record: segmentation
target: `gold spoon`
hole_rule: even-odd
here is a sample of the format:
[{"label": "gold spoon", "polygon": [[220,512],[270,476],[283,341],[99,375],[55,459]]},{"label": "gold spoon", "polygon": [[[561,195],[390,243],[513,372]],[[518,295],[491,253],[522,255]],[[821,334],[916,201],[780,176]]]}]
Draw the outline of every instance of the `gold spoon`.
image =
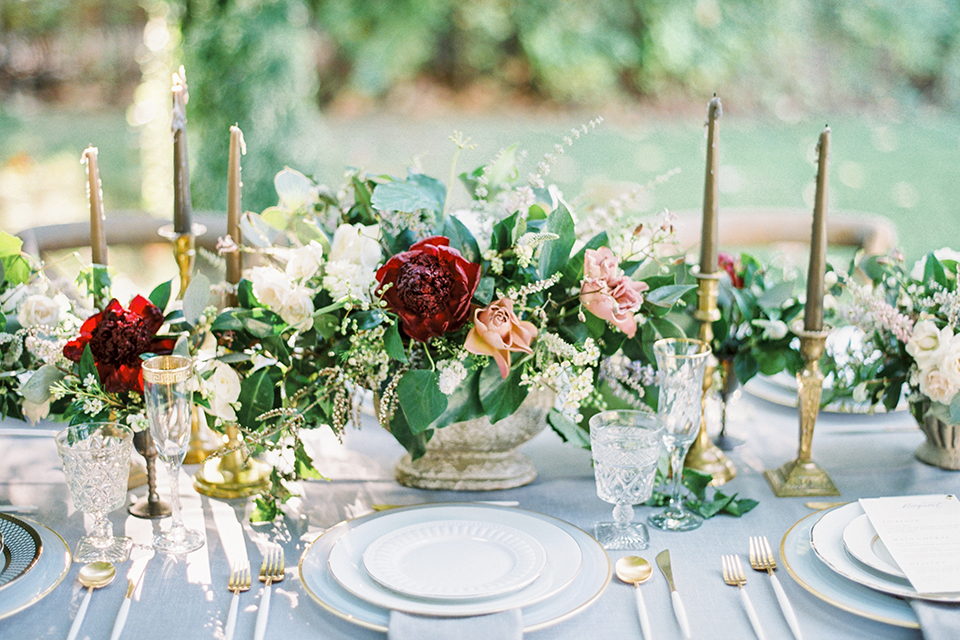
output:
[{"label": "gold spoon", "polygon": [[639,619],[644,640],[652,640],[649,619],[640,588],[640,584],[645,582],[652,576],[652,567],[648,561],[638,556],[625,556],[617,561],[615,567],[617,577],[622,581],[634,585]]},{"label": "gold spoon", "polygon": [[74,621],[67,636],[67,640],[74,640],[78,633],[87,609],[91,595],[94,589],[106,586],[112,582],[116,575],[116,570],[113,564],[106,562],[94,562],[84,565],[79,572],[79,582],[88,589],[80,606]]}]

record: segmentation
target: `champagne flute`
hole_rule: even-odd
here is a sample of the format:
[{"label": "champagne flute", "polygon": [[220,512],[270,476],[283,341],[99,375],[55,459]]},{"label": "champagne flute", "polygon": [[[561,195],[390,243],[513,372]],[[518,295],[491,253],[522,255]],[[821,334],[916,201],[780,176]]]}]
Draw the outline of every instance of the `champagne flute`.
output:
[{"label": "champagne flute", "polygon": [[656,416],[634,410],[616,410],[598,413],[590,418],[590,437],[598,497],[615,505],[613,511],[614,522],[596,522],[595,537],[605,549],[646,549],[649,544],[649,535],[643,523],[633,523],[633,505],[646,501],[652,493],[655,472],[660,454],[663,430]]},{"label": "champagne flute", "polygon": [[189,381],[193,373],[193,364],[190,358],[172,355],[152,357],[143,363],[144,399],[150,430],[155,442],[159,457],[166,463],[171,487],[171,525],[168,531],[159,533],[154,540],[154,546],[159,550],[177,554],[186,553],[200,548],[205,542],[202,532],[189,530],[184,526],[181,513],[179,491],[179,474],[181,465],[188,446],[193,410],[192,393],[189,389]]},{"label": "champagne flute", "polygon": [[709,345],[700,340],[684,338],[669,338],[656,341],[653,348],[657,361],[659,390],[658,413],[664,428],[664,444],[670,458],[672,485],[670,503],[664,511],[650,515],[648,523],[658,528],[673,531],[685,531],[697,528],[702,522],[702,518],[686,508],[680,495],[683,461],[690,446],[696,438],[701,424],[703,383],[706,364],[711,353]]},{"label": "champagne flute", "polygon": [[132,546],[131,537],[113,535],[112,525],[106,514],[122,506],[125,501],[132,445],[132,432],[128,427],[113,423],[77,423],[56,434],[56,443],[74,506],[80,511],[93,514],[95,519],[93,534],[80,537],[74,556],[74,561],[83,563],[98,562],[120,563],[127,560]]}]

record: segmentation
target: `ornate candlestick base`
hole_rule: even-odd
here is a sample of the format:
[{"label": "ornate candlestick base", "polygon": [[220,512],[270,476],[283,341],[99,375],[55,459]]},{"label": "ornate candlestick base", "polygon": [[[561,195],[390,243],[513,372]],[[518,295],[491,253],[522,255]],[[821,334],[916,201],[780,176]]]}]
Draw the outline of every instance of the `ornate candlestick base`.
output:
[{"label": "ornate candlestick base", "polygon": [[184,457],[183,464],[201,464],[206,458],[217,450],[216,444],[203,437],[203,433],[208,430],[201,424],[197,409],[194,406],[188,450]]},{"label": "ornate candlestick base", "polygon": [[798,376],[799,412],[800,424],[800,440],[797,460],[786,463],[778,469],[767,470],[764,474],[777,497],[814,496],[837,496],[841,495],[836,486],[825,471],[812,461],[811,453],[814,428],[818,416],[822,389],[823,375],[819,368],[819,360],[824,350],[825,339],[829,333],[829,329],[818,331],[801,330],[801,352],[806,363]]},{"label": "ornate candlestick base", "polygon": [[194,475],[194,487],[199,493],[211,497],[225,499],[245,498],[268,490],[270,486],[270,467],[252,457],[248,456],[240,449],[239,432],[235,425],[227,425],[228,440],[223,449],[226,453],[215,455],[205,460],[199,471]]},{"label": "ornate candlestick base", "polygon": [[[710,485],[719,486],[733,479],[736,475],[736,470],[731,460],[715,445],[711,442],[706,429],[706,421],[704,410],[708,394],[713,383],[713,373],[717,365],[716,358],[712,355],[704,376],[703,393],[701,404],[701,424],[697,438],[692,445],[684,461],[684,466],[709,474],[713,477]],[[700,322],[699,339],[709,345],[713,342],[713,332],[712,323],[720,318],[720,313],[717,307],[717,299],[719,288],[719,275],[696,273],[698,281],[698,307],[693,317]]]}]

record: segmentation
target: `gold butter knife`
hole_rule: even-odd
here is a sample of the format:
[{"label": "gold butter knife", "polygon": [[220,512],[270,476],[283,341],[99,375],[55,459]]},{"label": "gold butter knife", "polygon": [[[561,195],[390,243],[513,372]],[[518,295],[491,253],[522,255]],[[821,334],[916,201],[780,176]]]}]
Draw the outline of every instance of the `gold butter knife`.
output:
[{"label": "gold butter knife", "polygon": [[673,607],[677,621],[685,637],[689,639],[691,635],[689,624],[682,601],[675,587],[673,577],[669,550],[665,549],[656,556],[656,560],[657,564],[663,573],[668,583],[671,593]]}]

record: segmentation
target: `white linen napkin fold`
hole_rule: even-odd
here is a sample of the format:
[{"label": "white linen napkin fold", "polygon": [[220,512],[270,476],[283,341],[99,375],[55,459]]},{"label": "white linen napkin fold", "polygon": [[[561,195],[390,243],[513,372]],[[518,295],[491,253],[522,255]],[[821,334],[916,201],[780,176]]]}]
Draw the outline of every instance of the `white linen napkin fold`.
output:
[{"label": "white linen napkin fold", "polygon": [[919,620],[924,640],[957,640],[960,636],[960,605],[952,603],[943,603],[913,599],[909,602]]},{"label": "white linen napkin fold", "polygon": [[434,617],[417,615],[395,611],[390,611],[387,639],[393,640],[521,640],[523,636],[522,614],[519,608],[487,615],[464,617]]}]

